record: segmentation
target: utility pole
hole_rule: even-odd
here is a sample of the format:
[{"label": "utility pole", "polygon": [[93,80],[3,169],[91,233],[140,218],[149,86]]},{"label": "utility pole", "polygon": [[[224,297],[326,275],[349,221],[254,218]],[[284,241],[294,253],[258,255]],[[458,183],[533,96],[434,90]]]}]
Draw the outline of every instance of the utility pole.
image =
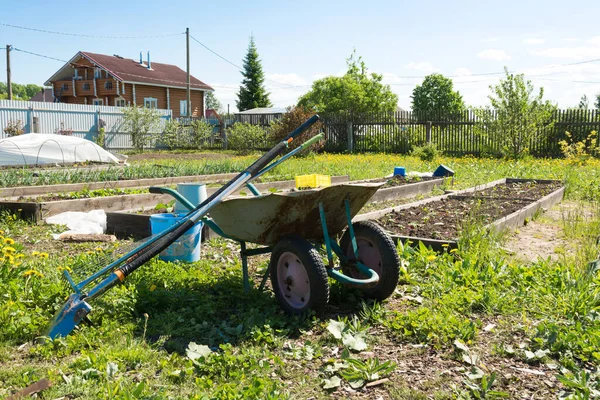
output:
[{"label": "utility pole", "polygon": [[7,82],[8,96],[8,100],[12,100],[12,91],[11,70],[10,55],[11,49],[11,45],[6,45],[6,50],[7,70]]},{"label": "utility pole", "polygon": [[186,105],[188,117],[192,116],[191,108],[191,104],[190,81],[190,60],[189,37],[189,28],[186,28],[186,47],[187,69],[187,86],[186,95],[187,105]]}]

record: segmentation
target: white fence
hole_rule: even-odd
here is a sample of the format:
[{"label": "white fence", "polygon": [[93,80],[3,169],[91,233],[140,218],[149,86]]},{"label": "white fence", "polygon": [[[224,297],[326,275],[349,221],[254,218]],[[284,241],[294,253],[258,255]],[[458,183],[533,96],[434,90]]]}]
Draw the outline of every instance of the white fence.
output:
[{"label": "white fence", "polygon": [[[96,138],[100,124],[104,123],[107,149],[130,149],[132,146],[130,134],[122,131],[123,119],[123,109],[118,107],[36,102],[8,100],[0,100],[0,139],[7,137],[3,129],[11,122],[21,121],[26,133],[56,133],[60,130],[72,130],[74,136],[92,140]],[[161,121],[160,132],[167,120],[171,119],[172,114],[171,110],[157,110],[161,115]]]}]

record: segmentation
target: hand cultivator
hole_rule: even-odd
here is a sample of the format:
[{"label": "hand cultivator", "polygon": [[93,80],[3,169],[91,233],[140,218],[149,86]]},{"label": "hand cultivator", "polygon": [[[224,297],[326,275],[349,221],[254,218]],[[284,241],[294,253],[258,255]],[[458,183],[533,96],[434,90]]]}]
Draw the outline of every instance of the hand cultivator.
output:
[{"label": "hand cultivator", "polygon": [[[89,302],[124,280],[131,273],[165,249],[198,222],[203,221],[218,235],[240,242],[244,285],[248,291],[249,285],[247,258],[254,255],[271,253],[270,263],[260,285],[262,290],[269,274],[276,297],[284,311],[291,314],[301,314],[309,309],[320,310],[327,304],[329,297],[329,285],[328,276],[344,284],[362,288],[367,296],[381,300],[390,296],[396,287],[399,273],[399,262],[394,243],[381,227],[372,222],[360,222],[352,224],[352,219],[382,184],[349,184],[282,194],[276,193],[261,195],[251,181],[323,137],[318,135],[274,162],[275,158],[282,154],[292,140],[318,120],[314,115],[249,167],[196,207],[175,191],[164,188],[150,188],[151,193],[169,193],[190,209],[189,213],[170,228],[143,241],[116,260],[108,262],[98,271],[76,283],[68,271],[62,271],[74,291],[57,314],[48,334],[50,338],[68,335],[92,311]],[[224,200],[245,184],[256,197]],[[316,248],[324,245],[327,255],[327,266]],[[246,243],[256,243],[263,247],[248,248]],[[345,230],[339,242],[333,239]],[[340,260],[337,267],[333,254]]]}]

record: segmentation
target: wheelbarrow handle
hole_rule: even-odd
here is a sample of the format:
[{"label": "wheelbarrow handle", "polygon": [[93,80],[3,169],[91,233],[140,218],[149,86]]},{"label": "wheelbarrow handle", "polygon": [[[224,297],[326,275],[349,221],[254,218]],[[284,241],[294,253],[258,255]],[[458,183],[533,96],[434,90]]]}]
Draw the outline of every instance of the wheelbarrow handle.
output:
[{"label": "wheelbarrow handle", "polygon": [[311,126],[319,120],[321,118],[316,114],[315,114],[301,125],[289,134],[284,140],[294,139]]}]

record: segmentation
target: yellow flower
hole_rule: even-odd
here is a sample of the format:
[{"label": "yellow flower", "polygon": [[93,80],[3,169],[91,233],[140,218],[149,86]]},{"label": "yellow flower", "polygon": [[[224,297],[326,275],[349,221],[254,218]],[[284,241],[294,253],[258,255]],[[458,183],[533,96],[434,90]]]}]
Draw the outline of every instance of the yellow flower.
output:
[{"label": "yellow flower", "polygon": [[149,289],[151,292],[155,290],[156,289],[156,285],[152,284],[154,285],[151,285]]},{"label": "yellow flower", "polygon": [[17,255],[16,253],[15,258],[19,259],[24,257],[25,255],[21,253],[18,254]]},{"label": "yellow flower", "polygon": [[32,256],[38,256],[40,253],[37,251],[33,251],[32,254]]},{"label": "yellow flower", "polygon": [[100,252],[104,251],[103,250],[101,247],[97,247],[96,246],[95,251]]},{"label": "yellow flower", "polygon": [[455,249],[451,249],[450,252],[450,253],[454,253],[458,251],[458,249],[454,248]]},{"label": "yellow flower", "polygon": [[445,248],[449,247],[449,244],[445,243],[446,244],[442,244],[442,247],[446,247]]},{"label": "yellow flower", "polygon": [[41,278],[43,277],[43,274],[35,270],[31,269],[29,270],[28,270],[22,275],[26,276],[30,276],[33,275],[37,276]]},{"label": "yellow flower", "polygon": [[65,271],[65,270],[69,272],[72,272],[72,269],[70,267],[66,266],[62,267],[64,266],[60,266],[57,268],[59,272]]},{"label": "yellow flower", "polygon": [[88,255],[92,255],[96,253],[93,251],[88,251],[86,252]]},{"label": "yellow flower", "polygon": [[7,246],[3,248],[3,252],[6,253],[15,253],[16,251],[16,249],[12,247],[8,246]]},{"label": "yellow flower", "polygon": [[39,253],[38,256],[43,259],[48,259],[49,257],[48,253],[42,252],[44,253]]},{"label": "yellow flower", "polygon": [[13,239],[9,238],[5,238],[4,241],[4,243],[10,245],[12,245],[16,242]]},{"label": "yellow flower", "polygon": [[2,230],[0,230],[0,235],[3,235],[4,233],[4,231]]},{"label": "yellow flower", "polygon": [[436,258],[436,256],[434,255],[430,255],[426,257],[427,261],[431,261],[430,262],[435,260]]}]

